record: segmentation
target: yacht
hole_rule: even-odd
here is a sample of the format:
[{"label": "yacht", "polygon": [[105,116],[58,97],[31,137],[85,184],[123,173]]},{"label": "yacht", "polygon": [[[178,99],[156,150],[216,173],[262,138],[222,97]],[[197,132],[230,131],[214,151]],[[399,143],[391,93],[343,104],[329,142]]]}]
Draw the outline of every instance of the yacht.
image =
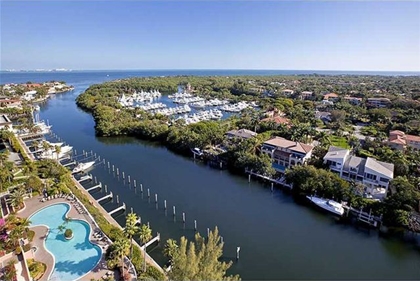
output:
[{"label": "yacht", "polygon": [[319,207],[336,215],[342,216],[344,213],[344,209],[342,205],[342,204],[339,203],[330,199],[325,199],[314,196],[306,196],[309,200]]},{"label": "yacht", "polygon": [[80,163],[72,170],[72,172],[73,174],[81,172],[83,172],[91,167],[95,164],[95,161],[90,161],[92,162]]}]

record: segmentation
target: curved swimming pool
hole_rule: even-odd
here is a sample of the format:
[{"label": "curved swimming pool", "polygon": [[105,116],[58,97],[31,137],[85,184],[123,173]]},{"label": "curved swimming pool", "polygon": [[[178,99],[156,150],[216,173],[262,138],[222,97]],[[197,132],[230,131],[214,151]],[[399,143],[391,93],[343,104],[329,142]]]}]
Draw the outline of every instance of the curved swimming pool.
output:
[{"label": "curved swimming pool", "polygon": [[54,256],[55,262],[53,273],[50,277],[51,280],[69,281],[79,279],[95,267],[101,258],[102,253],[100,248],[89,241],[90,226],[87,222],[80,220],[73,220],[69,221],[66,227],[72,229],[74,237],[70,240],[66,240],[63,233],[57,228],[65,222],[65,216],[71,207],[67,204],[63,203],[59,203],[43,208],[32,215],[29,219],[32,223],[31,226],[40,225],[48,226],[49,230],[45,243],[46,249]]}]

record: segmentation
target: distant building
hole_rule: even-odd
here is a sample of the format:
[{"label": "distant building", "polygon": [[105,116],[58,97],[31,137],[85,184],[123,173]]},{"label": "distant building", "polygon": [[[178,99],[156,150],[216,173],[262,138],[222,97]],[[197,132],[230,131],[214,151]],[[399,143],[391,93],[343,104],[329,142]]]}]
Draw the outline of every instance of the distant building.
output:
[{"label": "distant building", "polygon": [[319,119],[325,123],[326,122],[331,122],[331,113],[329,112],[320,111],[316,111],[315,114],[315,118],[318,119]]},{"label": "distant building", "polygon": [[334,102],[338,100],[339,97],[338,94],[334,93],[326,93],[328,94],[324,94],[323,99],[324,100],[330,101]]},{"label": "distant building", "polygon": [[7,115],[0,115],[0,129],[6,129],[12,131],[13,129],[13,124],[11,120],[9,119]]},{"label": "distant building", "polygon": [[273,164],[272,165],[275,170],[279,172],[284,173],[286,169],[291,167],[295,165],[304,165],[311,156],[314,147],[303,143],[289,140],[279,137],[275,137],[263,143],[261,150],[261,152],[266,154],[270,156],[272,160]]},{"label": "distant building", "polygon": [[226,135],[229,138],[248,139],[253,137],[257,135],[257,133],[253,131],[245,129],[240,129],[238,130],[232,130],[227,132]]},{"label": "distant building", "polygon": [[367,106],[369,107],[382,108],[388,107],[391,103],[390,99],[386,98],[368,98],[367,102]]},{"label": "distant building", "polygon": [[291,96],[294,92],[295,91],[288,89],[286,89],[282,91],[282,94],[285,96]]},{"label": "distant building", "polygon": [[394,164],[379,161],[373,158],[369,157],[367,159],[351,155],[350,154],[350,150],[332,146],[330,146],[329,150],[324,157],[324,163],[328,165],[330,170],[340,175],[340,177],[348,181],[352,181],[361,183],[365,186],[366,192],[378,198],[382,198],[386,196],[390,182],[394,176]]},{"label": "distant building", "polygon": [[362,98],[353,97],[348,95],[346,95],[345,97],[344,95],[344,100],[348,101],[351,104],[356,105],[360,105],[362,101]]},{"label": "distant building", "polygon": [[304,100],[309,99],[311,99],[313,95],[313,92],[309,91],[303,91],[302,93],[301,91],[300,98]]},{"label": "distant building", "polygon": [[407,146],[409,146],[415,149],[419,149],[420,151],[420,136],[410,135],[408,135],[403,132],[398,130],[393,130],[395,131],[390,131],[389,136],[388,143],[392,148],[400,150],[404,150]]}]

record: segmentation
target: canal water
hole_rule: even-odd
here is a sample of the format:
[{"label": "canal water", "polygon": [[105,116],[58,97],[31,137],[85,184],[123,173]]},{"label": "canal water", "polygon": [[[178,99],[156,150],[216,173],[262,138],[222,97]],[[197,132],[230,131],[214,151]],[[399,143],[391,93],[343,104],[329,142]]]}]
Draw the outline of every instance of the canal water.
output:
[{"label": "canal water", "polygon": [[[185,236],[190,239],[194,237],[194,220],[197,220],[198,231],[205,236],[208,228],[218,227],[225,243],[223,260],[235,262],[228,273],[241,275],[244,280],[261,279],[265,280],[294,279],[420,279],[420,246],[378,237],[377,233],[337,223],[334,218],[307,207],[296,204],[289,195],[280,190],[270,191],[269,187],[254,181],[248,182],[247,178],[232,175],[228,172],[210,168],[192,159],[179,156],[158,145],[129,137],[101,138],[95,136],[93,118],[75,105],[75,98],[89,85],[123,77],[153,75],[170,75],[176,73],[161,71],[163,72],[91,72],[69,73],[2,73],[2,83],[14,82],[19,83],[29,81],[40,82],[52,80],[62,80],[75,86],[74,91],[58,95],[41,106],[40,119],[48,120],[54,132],[80,153],[92,150],[111,164],[110,171],[105,164],[96,166],[91,173],[123,202],[141,216],[143,222],[149,222],[154,233],[159,232],[163,240]],[[157,246],[151,247],[150,254],[162,265],[166,260],[161,254],[164,241]],[[103,205],[108,210],[116,209],[117,203],[109,202]],[[128,176],[137,182],[137,189],[127,183]],[[96,199],[105,195],[104,190],[92,193]],[[121,172],[119,178],[112,173],[112,165]],[[240,247],[240,259],[235,261],[237,247]],[[123,224],[125,215],[120,215],[116,219]],[[168,211],[163,209],[163,200],[167,201]],[[186,214],[186,224],[182,222],[182,212]],[[184,74],[210,74],[192,71]],[[176,216],[174,220],[172,206],[176,206]],[[155,204],[155,194],[158,194],[158,205]],[[224,73],[220,75],[234,75],[236,72]],[[124,170],[126,181],[121,178]],[[142,183],[144,193],[139,191]],[[235,74],[255,74],[239,72]],[[150,190],[150,200],[146,189]]]}]

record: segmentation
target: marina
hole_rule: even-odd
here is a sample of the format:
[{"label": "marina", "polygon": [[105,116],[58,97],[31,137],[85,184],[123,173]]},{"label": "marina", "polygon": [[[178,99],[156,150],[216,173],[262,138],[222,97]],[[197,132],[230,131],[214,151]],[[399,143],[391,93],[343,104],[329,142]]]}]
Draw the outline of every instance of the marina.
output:
[{"label": "marina", "polygon": [[[340,279],[344,276],[351,279],[417,279],[420,273],[417,263],[420,254],[410,246],[399,241],[380,238],[375,232],[366,233],[352,227],[337,223],[329,217],[295,203],[292,198],[277,188],[270,192],[270,185],[232,175],[227,172],[210,168],[192,158],[181,157],[155,144],[126,137],[108,138],[95,137],[94,124],[91,116],[75,107],[74,97],[89,84],[98,83],[95,77],[88,83],[79,81],[76,74],[76,80],[63,79],[76,86],[74,92],[51,99],[47,105],[41,105],[40,115],[53,124],[54,132],[80,152],[93,150],[106,161],[89,172],[91,179],[84,179],[82,188],[94,198],[93,204],[109,213],[125,204],[128,211],[132,209],[141,216],[143,222],[149,222],[154,233],[159,232],[161,241],[182,236],[192,239],[196,229],[205,237],[207,229],[217,225],[225,243],[224,256],[227,260],[236,260],[237,247],[240,247],[241,258],[233,264],[228,273],[240,273],[243,280],[262,279]],[[167,261],[161,253],[163,242],[149,249],[149,254],[162,265]],[[103,187],[87,192],[88,188],[95,186],[95,177],[101,181]],[[111,193],[115,196],[113,200],[109,198],[101,204],[97,204],[97,200]],[[125,218],[115,213],[112,218],[122,226]],[[349,260],[347,256],[362,256],[366,258]],[[62,119],[62,109],[66,107],[67,117]],[[301,270],[302,266],[314,268],[309,271]],[[71,132],[67,129],[70,125],[75,126]],[[116,202],[118,194],[120,205]]]}]

